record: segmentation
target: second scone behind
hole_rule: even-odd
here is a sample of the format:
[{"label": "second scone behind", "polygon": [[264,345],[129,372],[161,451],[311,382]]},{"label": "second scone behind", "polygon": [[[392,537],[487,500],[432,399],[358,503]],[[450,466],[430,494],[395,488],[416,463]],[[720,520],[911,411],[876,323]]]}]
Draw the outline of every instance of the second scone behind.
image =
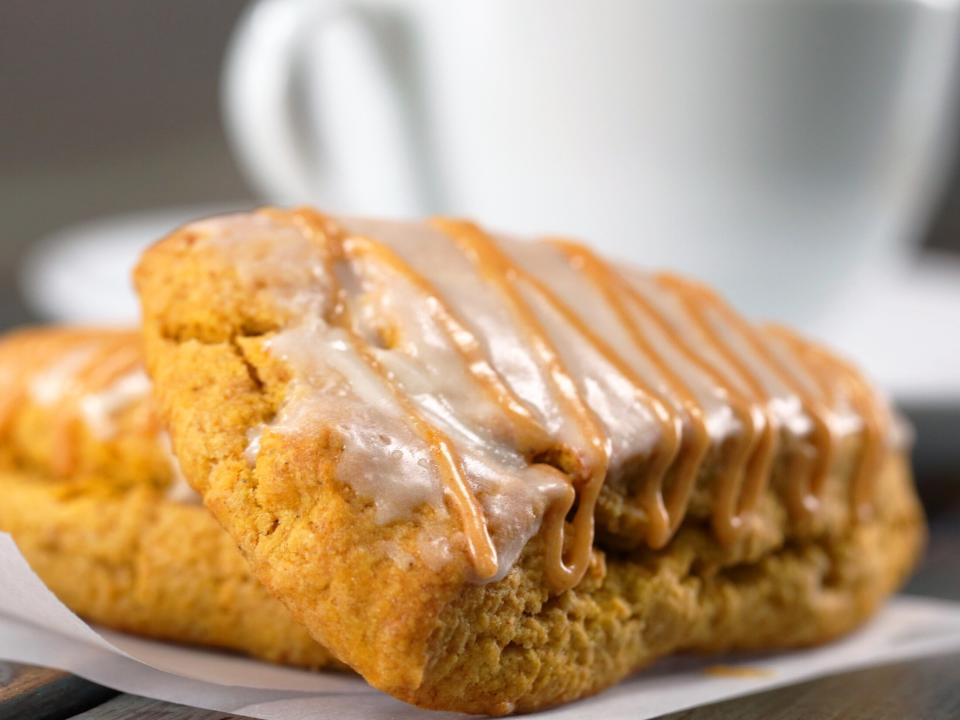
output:
[{"label": "second scone behind", "polygon": [[315,668],[342,666],[256,582],[235,545],[181,478],[153,410],[136,332],[99,329],[39,328],[14,332],[0,340],[0,494],[0,530],[10,533],[38,576],[75,612],[97,624],[156,638],[234,650],[276,662]]}]

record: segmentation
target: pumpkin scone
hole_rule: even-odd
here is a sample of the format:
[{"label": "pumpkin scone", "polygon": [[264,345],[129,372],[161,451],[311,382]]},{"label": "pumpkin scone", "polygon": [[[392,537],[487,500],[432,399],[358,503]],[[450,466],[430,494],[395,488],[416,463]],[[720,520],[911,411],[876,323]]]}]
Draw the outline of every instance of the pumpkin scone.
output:
[{"label": "pumpkin scone", "polygon": [[137,332],[93,329],[39,328],[13,332],[0,341],[0,529],[11,534],[37,574],[75,612],[104,626],[167,640],[222,647],[278,662],[310,667],[340,665],[255,581],[235,544],[200,503],[199,497],[181,480],[153,410]]},{"label": "pumpkin scone", "polygon": [[922,546],[924,528],[896,419],[882,397],[849,364],[784,328],[752,326],[707,288],[678,277],[613,266],[580,245],[559,238],[532,242],[493,234],[465,221],[386,222],[330,217],[311,210],[267,210],[201,220],[176,231],[147,251],[134,274],[143,309],[148,368],[184,474],[244,552],[258,578],[322,642],[375,686],[419,706],[478,713],[529,711],[593,694],[666,653],[797,647],[824,642],[859,625],[903,582]]}]

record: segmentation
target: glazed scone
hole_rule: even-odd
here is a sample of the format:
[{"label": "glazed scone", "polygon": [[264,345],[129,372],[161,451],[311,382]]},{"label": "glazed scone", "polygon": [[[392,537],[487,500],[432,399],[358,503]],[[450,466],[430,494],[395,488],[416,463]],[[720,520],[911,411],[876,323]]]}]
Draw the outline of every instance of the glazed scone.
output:
[{"label": "glazed scone", "polygon": [[222,647],[278,662],[309,667],[340,665],[253,578],[235,544],[200,503],[197,495],[179,478],[149,400],[149,382],[143,369],[138,333],[130,331],[55,328],[18,331],[0,340],[0,395],[4,400],[0,422],[0,529],[11,534],[37,574],[73,611],[104,626],[168,640]]},{"label": "glazed scone", "polygon": [[147,251],[134,274],[143,307],[148,366],[185,475],[244,552],[259,579],[331,650],[378,688],[423,707],[493,714],[530,710],[584,697],[669,652],[791,647],[824,641],[861,623],[910,571],[923,541],[923,523],[894,418],[885,401],[848,364],[785,329],[752,327],[707,289],[675,277],[612,267],[583,247],[561,240],[530,242],[489,234],[471,223],[439,219],[419,224],[334,218],[307,209],[232,215],[188,224]]}]

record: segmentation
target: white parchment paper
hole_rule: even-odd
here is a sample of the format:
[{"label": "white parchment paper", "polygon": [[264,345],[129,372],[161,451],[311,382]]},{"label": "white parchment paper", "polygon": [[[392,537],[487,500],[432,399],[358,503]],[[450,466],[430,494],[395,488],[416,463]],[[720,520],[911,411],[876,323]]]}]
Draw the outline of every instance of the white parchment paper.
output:
[{"label": "white parchment paper", "polygon": [[[359,677],[335,673],[313,673],[280,667],[236,656],[156,642],[89,626],[65,607],[31,570],[10,536],[0,532],[0,658],[59,668],[118,690],[168,701],[271,720],[360,720],[465,717],[458,715],[417,710],[368,687]],[[557,720],[642,720],[670,712],[842,671],[914,657],[960,650],[960,604],[900,596],[894,599],[870,624],[850,637],[821,648],[749,658],[678,659],[664,662],[593,698],[527,717]],[[728,668],[747,668],[743,675],[707,673],[706,668],[721,663]]]}]

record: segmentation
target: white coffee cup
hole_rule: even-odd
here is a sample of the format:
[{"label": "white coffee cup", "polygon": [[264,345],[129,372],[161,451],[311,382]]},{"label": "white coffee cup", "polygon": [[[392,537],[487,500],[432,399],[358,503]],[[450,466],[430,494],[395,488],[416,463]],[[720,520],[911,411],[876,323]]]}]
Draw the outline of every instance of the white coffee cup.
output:
[{"label": "white coffee cup", "polygon": [[267,201],[282,203],[309,202],[335,210],[373,215],[453,214],[475,217],[494,227],[529,233],[561,233],[586,239],[604,252],[645,266],[678,268],[713,282],[754,313],[805,323],[829,307],[829,300],[859,267],[898,261],[915,238],[943,174],[958,38],[959,0],[260,0],[241,19],[228,52],[223,89],[226,126],[241,164]]}]

